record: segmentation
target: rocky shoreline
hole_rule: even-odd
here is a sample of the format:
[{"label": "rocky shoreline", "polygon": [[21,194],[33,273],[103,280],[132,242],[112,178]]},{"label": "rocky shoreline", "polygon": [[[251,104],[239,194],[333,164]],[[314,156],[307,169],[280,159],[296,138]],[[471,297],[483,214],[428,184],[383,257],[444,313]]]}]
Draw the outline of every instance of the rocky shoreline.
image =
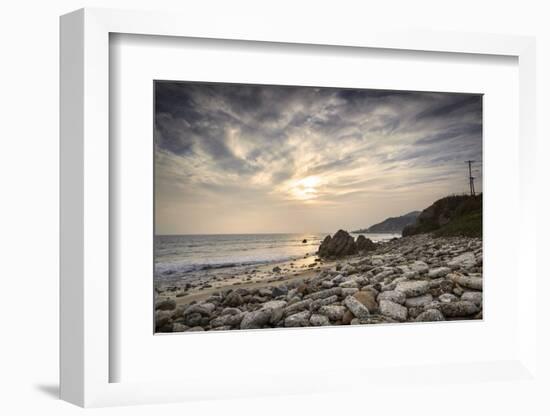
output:
[{"label": "rocky shoreline", "polygon": [[272,270],[272,277],[251,287],[240,285],[213,290],[205,299],[183,302],[171,291],[157,288],[155,310],[156,332],[179,332],[343,325],[482,319],[483,298],[482,259],[482,242],[480,238],[457,237],[436,237],[431,234],[420,234],[376,244],[362,240],[352,245],[353,237],[340,232],[339,236],[327,239],[338,253],[333,256],[333,252],[321,246],[317,265],[301,278],[285,279],[280,270]]}]

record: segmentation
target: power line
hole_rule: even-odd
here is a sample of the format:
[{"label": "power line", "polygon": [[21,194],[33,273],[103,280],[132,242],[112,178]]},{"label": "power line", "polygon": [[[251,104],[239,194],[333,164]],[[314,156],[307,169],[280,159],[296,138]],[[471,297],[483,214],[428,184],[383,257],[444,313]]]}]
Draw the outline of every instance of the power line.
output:
[{"label": "power line", "polygon": [[468,178],[469,176],[470,194],[471,196],[475,196],[474,178],[472,175],[472,163],[474,163],[477,161],[473,160],[468,160],[464,162],[467,163],[468,163],[468,167],[469,173]]}]

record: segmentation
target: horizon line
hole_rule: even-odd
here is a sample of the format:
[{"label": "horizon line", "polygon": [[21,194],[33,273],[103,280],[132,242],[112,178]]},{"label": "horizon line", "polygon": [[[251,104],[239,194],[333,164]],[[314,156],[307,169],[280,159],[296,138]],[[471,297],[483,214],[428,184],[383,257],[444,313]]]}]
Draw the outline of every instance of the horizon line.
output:
[{"label": "horizon line", "polygon": [[[331,235],[337,232],[338,230],[330,232],[316,232],[312,231],[306,232],[260,232],[238,233],[184,233],[162,234],[154,234],[154,236],[160,236],[158,237],[167,236],[204,236],[208,235],[213,236],[220,235],[218,236],[227,235],[279,235],[292,234],[296,235],[315,234],[329,234]],[[360,234],[400,234],[395,232],[375,232],[373,233],[357,233]],[[352,231],[343,230],[349,233],[356,233],[353,232],[361,229],[357,229]]]}]

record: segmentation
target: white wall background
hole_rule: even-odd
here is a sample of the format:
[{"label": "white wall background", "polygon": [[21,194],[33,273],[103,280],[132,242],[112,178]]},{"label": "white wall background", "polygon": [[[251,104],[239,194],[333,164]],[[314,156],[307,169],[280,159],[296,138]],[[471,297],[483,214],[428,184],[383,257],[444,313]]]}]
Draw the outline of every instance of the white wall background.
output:
[{"label": "white wall background", "polygon": [[[545,119],[550,113],[550,31],[545,1],[416,0],[358,1],[250,1],[90,0],[86,2],[63,0],[13,0],[3,3],[0,15],[0,54],[0,112],[2,123],[0,134],[0,182],[2,198],[0,202],[0,301],[2,339],[0,343],[0,413],[8,415],[43,413],[63,415],[81,413],[81,409],[57,400],[58,366],[58,63],[58,16],[81,7],[112,7],[119,8],[176,10],[195,15],[207,24],[211,15],[233,16],[245,14],[251,18],[281,21],[281,25],[300,24],[307,30],[308,19],[326,22],[327,31],[337,31],[339,27],[347,25],[367,26],[372,21],[386,20],[393,25],[449,30],[536,35],[538,44],[538,95],[539,215],[544,219],[548,214],[548,166],[550,130]],[[441,391],[436,385],[432,392],[414,391],[395,397],[390,387],[384,396],[334,394],[330,396],[289,397],[136,407],[93,410],[99,414],[148,414],[155,412],[198,414],[324,414],[369,413],[447,414],[548,414],[549,405],[541,391],[500,383],[481,386],[458,385]],[[538,251],[541,268],[547,251],[548,221],[540,221]],[[540,354],[540,367],[550,374],[547,357],[550,346],[548,333],[540,332],[546,354]],[[540,319],[548,318],[547,305],[539,305]],[[550,285],[544,282],[539,291],[548,290]]]}]

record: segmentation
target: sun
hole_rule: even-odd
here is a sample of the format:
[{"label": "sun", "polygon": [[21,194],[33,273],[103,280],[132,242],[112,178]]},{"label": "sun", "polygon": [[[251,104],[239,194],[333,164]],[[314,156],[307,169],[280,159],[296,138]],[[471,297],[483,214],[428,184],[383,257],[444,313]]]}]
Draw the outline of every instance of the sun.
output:
[{"label": "sun", "polygon": [[316,176],[311,176],[294,181],[290,184],[289,191],[293,198],[299,200],[307,201],[315,199],[318,195],[318,188],[321,182],[320,178]]}]

